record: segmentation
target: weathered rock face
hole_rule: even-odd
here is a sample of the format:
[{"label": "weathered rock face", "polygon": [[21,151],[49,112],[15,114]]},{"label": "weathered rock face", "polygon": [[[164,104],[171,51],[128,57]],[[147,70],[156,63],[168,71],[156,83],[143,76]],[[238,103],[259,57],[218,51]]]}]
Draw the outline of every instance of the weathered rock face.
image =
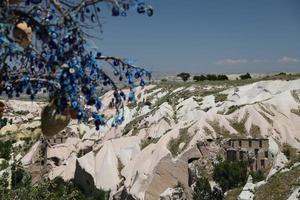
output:
[{"label": "weathered rock face", "polygon": [[180,159],[173,162],[170,153],[169,155],[165,157],[159,162],[157,166],[154,170],[152,179],[145,193],[145,199],[150,200],[155,200],[159,199],[161,193],[171,186],[175,186],[178,184],[182,184],[185,188],[189,188],[188,185],[188,164],[187,162]]},{"label": "weathered rock face", "polygon": [[[213,164],[220,149],[220,141],[224,138],[236,135],[246,137],[252,137],[252,124],[259,128],[259,134],[278,144],[285,142],[296,148],[300,149],[300,119],[299,114],[300,98],[299,94],[300,80],[293,81],[266,81],[255,83],[240,87],[212,86],[197,85],[187,88],[177,88],[158,86],[149,86],[144,89],[137,89],[138,107],[131,107],[125,106],[125,123],[116,128],[101,127],[101,131],[96,131],[92,124],[79,124],[72,120],[65,131],[70,130],[75,136],[69,136],[65,143],[56,145],[54,140],[47,151],[47,163],[52,167],[48,175],[51,179],[57,176],[61,176],[66,180],[75,180],[88,193],[93,192],[93,187],[111,191],[111,197],[115,194],[115,199],[159,199],[161,194],[168,188],[173,188],[180,182],[184,187],[187,199],[191,199],[189,188],[195,181],[195,177],[207,173],[211,173]],[[15,112],[4,113],[5,118],[12,119],[17,127],[17,133],[21,129],[30,133],[30,129],[41,130],[37,121],[44,105],[33,102],[9,101],[6,105]],[[21,160],[24,165],[35,162],[35,147]],[[104,105],[108,106],[114,93],[109,92],[102,97]],[[281,153],[275,153],[276,166],[284,165]],[[245,128],[242,133],[234,128],[232,121],[239,123]],[[103,112],[111,117],[115,111],[104,106]],[[216,97],[221,94],[228,98],[221,102],[216,102]],[[225,88],[223,92],[217,94],[212,90]],[[202,91],[210,91],[214,94],[208,95],[202,95]],[[151,103],[151,107],[143,104],[143,99]],[[173,152],[170,147],[171,140],[175,141]],[[187,134],[182,137],[182,129],[186,129]],[[12,127],[8,126],[0,131],[4,131]],[[275,145],[270,145],[271,149]]]},{"label": "weathered rock face", "polygon": [[187,200],[187,198],[183,189],[179,187],[175,188],[167,188],[160,196],[160,200]]}]

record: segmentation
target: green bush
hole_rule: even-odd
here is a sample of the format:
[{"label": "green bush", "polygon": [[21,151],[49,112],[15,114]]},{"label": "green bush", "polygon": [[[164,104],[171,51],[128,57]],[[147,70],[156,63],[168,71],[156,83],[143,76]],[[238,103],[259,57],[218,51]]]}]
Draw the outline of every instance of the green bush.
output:
[{"label": "green bush", "polygon": [[193,195],[193,200],[223,200],[224,198],[223,192],[216,188],[215,187],[212,191],[208,179],[205,177],[201,177],[197,179],[196,184],[194,188]]},{"label": "green bush", "polygon": [[93,195],[90,197],[85,196],[82,191],[81,191],[71,182],[65,182],[62,178],[58,177],[53,180],[45,180],[35,185],[31,185],[31,178],[29,174],[24,170],[13,165],[12,168],[12,189],[8,189],[8,183],[7,179],[9,174],[4,174],[0,179],[0,199],[11,200],[15,199],[22,200],[38,200],[42,199],[61,200],[104,200],[108,199],[109,193],[104,191],[100,190],[95,191]]},{"label": "green bush", "polygon": [[3,159],[8,160],[10,159],[10,155],[12,147],[12,141],[1,141],[0,139],[0,158],[5,158]]},{"label": "green bush", "polygon": [[227,191],[227,190],[242,186],[246,183],[247,179],[247,163],[244,161],[225,161],[219,163],[215,165],[213,173],[213,179],[219,184],[223,191]]},{"label": "green bush", "polygon": [[252,175],[253,181],[254,183],[259,182],[265,180],[266,177],[265,176],[263,172],[264,171],[259,170],[256,172],[250,172],[251,177]]}]

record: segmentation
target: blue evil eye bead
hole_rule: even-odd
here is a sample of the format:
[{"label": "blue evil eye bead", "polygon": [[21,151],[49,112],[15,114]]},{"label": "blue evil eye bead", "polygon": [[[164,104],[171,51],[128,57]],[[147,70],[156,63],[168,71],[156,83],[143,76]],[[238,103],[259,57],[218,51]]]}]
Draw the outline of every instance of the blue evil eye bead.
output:
[{"label": "blue evil eye bead", "polygon": [[114,6],[112,9],[112,16],[119,16],[120,15],[120,11],[118,7]]},{"label": "blue evil eye bead", "polygon": [[134,76],[135,76],[135,80],[136,79],[140,78],[140,73],[138,72],[136,72]]},{"label": "blue evil eye bead", "polygon": [[128,97],[128,101],[131,102],[135,102],[135,96],[133,91],[130,91]]},{"label": "blue evil eye bead", "polygon": [[128,11],[130,7],[130,5],[128,3],[124,3],[126,4],[123,4],[123,9],[126,11]]},{"label": "blue evil eye bead", "polygon": [[90,13],[90,9],[88,8],[86,8],[86,13]]},{"label": "blue evil eye bead", "polygon": [[119,72],[116,70],[114,70],[114,75],[117,76],[119,75]]},{"label": "blue evil eye bead", "polygon": [[94,14],[92,14],[91,16],[91,20],[94,24],[95,21],[95,17],[96,18]]},{"label": "blue evil eye bead", "polygon": [[98,99],[97,98],[95,105],[97,110],[100,110],[102,106],[102,104],[100,100]]},{"label": "blue evil eye bead", "polygon": [[75,69],[74,68],[70,68],[69,71],[70,74],[74,74],[75,73]]},{"label": "blue evil eye bead", "polygon": [[148,8],[147,11],[147,15],[150,17],[152,17],[154,13],[154,12],[153,8]]},{"label": "blue evil eye bead", "polygon": [[32,91],[30,87],[29,86],[26,90],[26,94],[29,95],[33,94],[32,93]]},{"label": "blue evil eye bead", "polygon": [[97,52],[96,57],[98,57],[98,58],[102,56],[102,53],[101,52]]},{"label": "blue evil eye bead", "polygon": [[116,60],[113,62],[114,66],[119,66],[119,62],[120,61]]},{"label": "blue evil eye bead", "polygon": [[120,95],[124,100],[126,100],[126,96],[124,92],[122,91],[121,90]]},{"label": "blue evil eye bead", "polygon": [[121,11],[121,16],[126,17],[127,15],[127,13],[123,11],[122,13]]},{"label": "blue evil eye bead", "polygon": [[76,118],[78,119],[76,120],[81,120],[83,116],[82,110],[81,112],[80,110],[77,114]]},{"label": "blue evil eye bead", "polygon": [[145,81],[142,79],[141,78],[140,85],[142,87],[146,86],[145,85]]},{"label": "blue evil eye bead", "polygon": [[137,12],[140,14],[144,14],[145,12],[145,7],[143,5],[139,5],[137,8]]},{"label": "blue evil eye bead", "polygon": [[76,109],[78,105],[78,102],[75,100],[73,100],[71,104],[73,109]]}]

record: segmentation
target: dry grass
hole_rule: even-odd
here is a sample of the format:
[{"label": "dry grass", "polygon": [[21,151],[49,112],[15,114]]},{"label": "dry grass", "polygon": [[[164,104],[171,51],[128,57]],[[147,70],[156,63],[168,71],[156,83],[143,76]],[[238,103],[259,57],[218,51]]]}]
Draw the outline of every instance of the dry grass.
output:
[{"label": "dry grass", "polygon": [[[216,120],[212,121],[207,121],[208,124],[213,128],[215,133],[216,133],[217,137],[219,135],[221,135],[225,137],[230,137],[230,133],[225,127],[220,125],[220,123]],[[210,133],[206,131],[208,130],[204,130],[208,133]]]},{"label": "dry grass", "polygon": [[291,94],[295,100],[296,102],[300,103],[300,91],[298,90],[293,90],[292,89]]},{"label": "dry grass", "polygon": [[250,130],[250,134],[251,134],[253,138],[262,138],[260,127],[254,124],[252,124]]},{"label": "dry grass", "polygon": [[291,194],[293,190],[297,187],[299,187],[300,183],[299,176],[300,178],[300,166],[299,166],[289,171],[277,174],[270,178],[266,184],[259,187],[255,195],[255,200],[286,200]]},{"label": "dry grass", "polygon": [[228,192],[225,198],[225,200],[237,200],[238,197],[242,190],[242,188],[237,188],[233,189],[229,191]]},{"label": "dry grass", "polygon": [[293,109],[292,108],[291,113],[298,115],[300,118],[300,107],[299,105],[298,109]]},{"label": "dry grass", "polygon": [[[191,139],[191,136],[190,136],[188,131],[189,127],[185,127],[187,128],[180,129],[179,134],[180,135],[176,138],[172,138],[169,142],[168,145],[168,149],[169,149],[173,157],[175,157],[181,153],[188,145]],[[179,149],[179,147],[181,143],[183,143],[185,144],[183,148],[181,149]]]},{"label": "dry grass", "polygon": [[269,109],[271,108],[268,108],[264,105],[261,103],[258,104],[258,105],[262,111],[263,110],[266,114],[267,113],[272,116],[274,117],[276,115]]},{"label": "dry grass", "polygon": [[242,120],[240,121],[239,122],[237,118],[236,118],[232,120],[229,120],[230,124],[238,133],[242,134],[246,134],[247,131],[246,130],[245,124],[247,120],[249,117],[249,113],[246,113]]},{"label": "dry grass", "polygon": [[266,114],[260,111],[259,110],[260,115],[262,115],[265,120],[270,124],[273,125],[273,120],[269,118]]},{"label": "dry grass", "polygon": [[219,93],[215,94],[215,101],[216,103],[221,102],[223,102],[227,100],[227,96],[229,95],[226,94]]},{"label": "dry grass", "polygon": [[160,137],[158,138],[148,138],[141,140],[140,146],[141,150],[142,150],[148,146],[149,145],[153,143],[155,144],[159,141]]}]

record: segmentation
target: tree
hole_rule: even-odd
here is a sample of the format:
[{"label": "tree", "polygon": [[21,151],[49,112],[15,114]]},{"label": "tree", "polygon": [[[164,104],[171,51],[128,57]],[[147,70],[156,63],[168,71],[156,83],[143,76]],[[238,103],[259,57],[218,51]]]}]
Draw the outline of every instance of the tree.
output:
[{"label": "tree", "polygon": [[213,173],[213,179],[219,184],[223,191],[227,191],[227,190],[242,186],[246,183],[247,179],[247,163],[244,161],[225,161],[219,163],[215,165]]},{"label": "tree", "polygon": [[4,141],[0,140],[0,158],[2,158],[6,160],[9,160],[10,159],[10,155],[12,147],[12,141],[6,140],[8,141]]},{"label": "tree", "polygon": [[[50,103],[41,117],[47,120],[42,120],[42,130],[44,134],[54,135],[67,126],[71,118],[81,121],[87,121],[93,118],[97,129],[106,123],[105,117],[101,112],[102,103],[100,98],[94,94],[97,89],[113,88],[114,92],[116,115],[111,126],[118,126],[124,119],[123,101],[135,101],[134,88],[139,81],[140,86],[145,86],[145,78],[151,78],[151,73],[125,59],[103,55],[99,52],[93,51],[87,45],[91,35],[91,29],[96,25],[101,29],[101,23],[99,15],[101,10],[99,4],[106,3],[110,7],[112,16],[125,16],[130,9],[136,8],[138,13],[153,16],[153,8],[142,1],[124,0],[76,0],[72,1],[64,0],[51,0],[47,1],[37,0],[6,0],[0,2],[0,93],[5,94],[8,98],[19,97],[23,94],[30,96],[33,101],[37,94],[43,92],[48,94]],[[130,91],[128,96],[118,88],[116,82],[109,74],[113,74],[121,81],[127,81]],[[113,73],[107,73],[100,66],[104,64],[108,64],[111,68]],[[91,112],[86,105],[95,107],[96,112]]]},{"label": "tree", "polygon": [[177,75],[177,77],[179,77],[185,82],[190,78],[190,74],[188,73],[183,72]]},{"label": "tree", "polygon": [[211,190],[211,187],[207,178],[205,177],[201,177],[199,178],[198,178],[194,187],[193,196],[193,200],[222,200],[225,198],[221,190],[216,187],[213,188],[213,190]]},{"label": "tree", "polygon": [[243,75],[240,75],[240,79],[244,80],[247,79],[251,79],[252,78],[250,74],[248,73],[247,73]]},{"label": "tree", "polygon": [[58,200],[62,199],[71,200],[85,200],[83,199],[92,200],[106,200],[109,196],[109,192],[104,191],[100,190],[95,191],[92,197],[88,197],[83,194],[72,182],[65,182],[62,178],[58,177],[52,180],[45,179],[38,184],[34,185],[31,184],[31,177],[27,172],[16,166],[12,166],[12,189],[8,189],[8,184],[9,186],[8,180],[9,178],[8,173],[4,173],[0,178],[0,195],[1,199],[49,199]]},{"label": "tree", "polygon": [[210,200],[211,198],[211,188],[208,179],[204,177],[201,177],[197,179],[194,189],[193,194],[193,200]]},{"label": "tree", "polygon": [[193,80],[197,82],[206,80],[206,77],[203,75],[199,75],[201,76],[195,76],[194,75]]}]

